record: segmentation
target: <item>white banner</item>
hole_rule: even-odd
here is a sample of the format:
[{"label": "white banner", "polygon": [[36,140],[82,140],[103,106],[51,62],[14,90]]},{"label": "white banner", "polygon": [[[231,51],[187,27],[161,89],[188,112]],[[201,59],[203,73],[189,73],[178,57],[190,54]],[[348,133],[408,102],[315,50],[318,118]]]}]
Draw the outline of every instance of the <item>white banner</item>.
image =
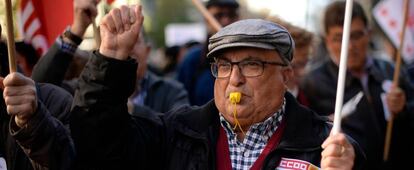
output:
[{"label": "white banner", "polygon": [[[402,30],[404,10],[403,4],[404,0],[383,0],[376,5],[373,10],[373,15],[378,24],[379,24],[386,34],[391,40],[393,44],[397,47],[399,47],[400,41],[400,34]],[[409,5],[410,5],[408,17],[407,28],[405,33],[404,44],[402,51],[402,56],[405,62],[410,63],[414,62],[414,0],[410,0]]]}]

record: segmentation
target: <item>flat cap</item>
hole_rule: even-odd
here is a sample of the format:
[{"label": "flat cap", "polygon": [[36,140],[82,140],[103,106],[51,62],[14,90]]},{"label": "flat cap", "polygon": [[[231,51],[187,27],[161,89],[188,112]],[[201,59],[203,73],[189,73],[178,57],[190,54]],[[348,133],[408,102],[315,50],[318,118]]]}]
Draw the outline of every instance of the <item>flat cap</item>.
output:
[{"label": "flat cap", "polygon": [[209,39],[208,51],[207,58],[214,57],[215,53],[219,51],[227,48],[240,47],[252,47],[272,50],[276,50],[280,56],[289,61],[292,61],[293,57],[294,46],[294,42],[291,36],[287,30],[283,27],[273,22],[268,21],[260,19],[247,19],[238,21],[223,28]]}]

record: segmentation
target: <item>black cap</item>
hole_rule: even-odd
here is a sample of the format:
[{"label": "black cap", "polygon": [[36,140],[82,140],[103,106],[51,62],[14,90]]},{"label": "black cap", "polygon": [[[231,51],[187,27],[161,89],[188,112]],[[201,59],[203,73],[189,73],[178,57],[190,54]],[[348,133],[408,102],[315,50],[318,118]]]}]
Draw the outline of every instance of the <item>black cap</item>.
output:
[{"label": "black cap", "polygon": [[212,6],[225,6],[237,8],[239,7],[239,3],[235,0],[208,0],[206,3],[206,7],[208,8]]}]

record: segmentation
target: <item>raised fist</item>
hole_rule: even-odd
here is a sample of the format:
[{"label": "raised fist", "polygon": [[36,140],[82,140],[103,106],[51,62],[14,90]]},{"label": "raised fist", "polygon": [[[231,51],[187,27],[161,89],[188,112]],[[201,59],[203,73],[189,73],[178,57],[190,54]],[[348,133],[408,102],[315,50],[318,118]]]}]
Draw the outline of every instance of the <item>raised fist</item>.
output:
[{"label": "raised fist", "polygon": [[99,0],[74,0],[73,6],[74,10],[74,15],[73,22],[71,28],[71,32],[80,37],[84,37],[83,36],[88,26],[90,25],[97,15],[97,9],[96,7],[99,2]]},{"label": "raised fist", "polygon": [[138,39],[144,18],[142,14],[142,6],[121,6],[120,8],[116,8],[110,11],[103,19],[100,25],[101,43],[99,50],[100,53],[108,57],[113,58],[120,60],[126,60]]}]

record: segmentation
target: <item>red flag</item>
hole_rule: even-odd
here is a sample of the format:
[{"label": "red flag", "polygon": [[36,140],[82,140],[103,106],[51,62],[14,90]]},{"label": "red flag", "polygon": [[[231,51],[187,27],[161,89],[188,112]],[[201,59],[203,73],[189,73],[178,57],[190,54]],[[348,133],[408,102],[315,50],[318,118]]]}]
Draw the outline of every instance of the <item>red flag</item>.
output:
[{"label": "red flag", "polygon": [[64,31],[65,27],[72,23],[73,13],[73,0],[58,0],[60,1],[52,0],[21,0],[20,9],[18,14],[20,21],[20,31],[23,36],[25,41],[31,43],[42,56],[46,52],[49,47],[49,45],[53,43],[57,37],[59,35]]}]

